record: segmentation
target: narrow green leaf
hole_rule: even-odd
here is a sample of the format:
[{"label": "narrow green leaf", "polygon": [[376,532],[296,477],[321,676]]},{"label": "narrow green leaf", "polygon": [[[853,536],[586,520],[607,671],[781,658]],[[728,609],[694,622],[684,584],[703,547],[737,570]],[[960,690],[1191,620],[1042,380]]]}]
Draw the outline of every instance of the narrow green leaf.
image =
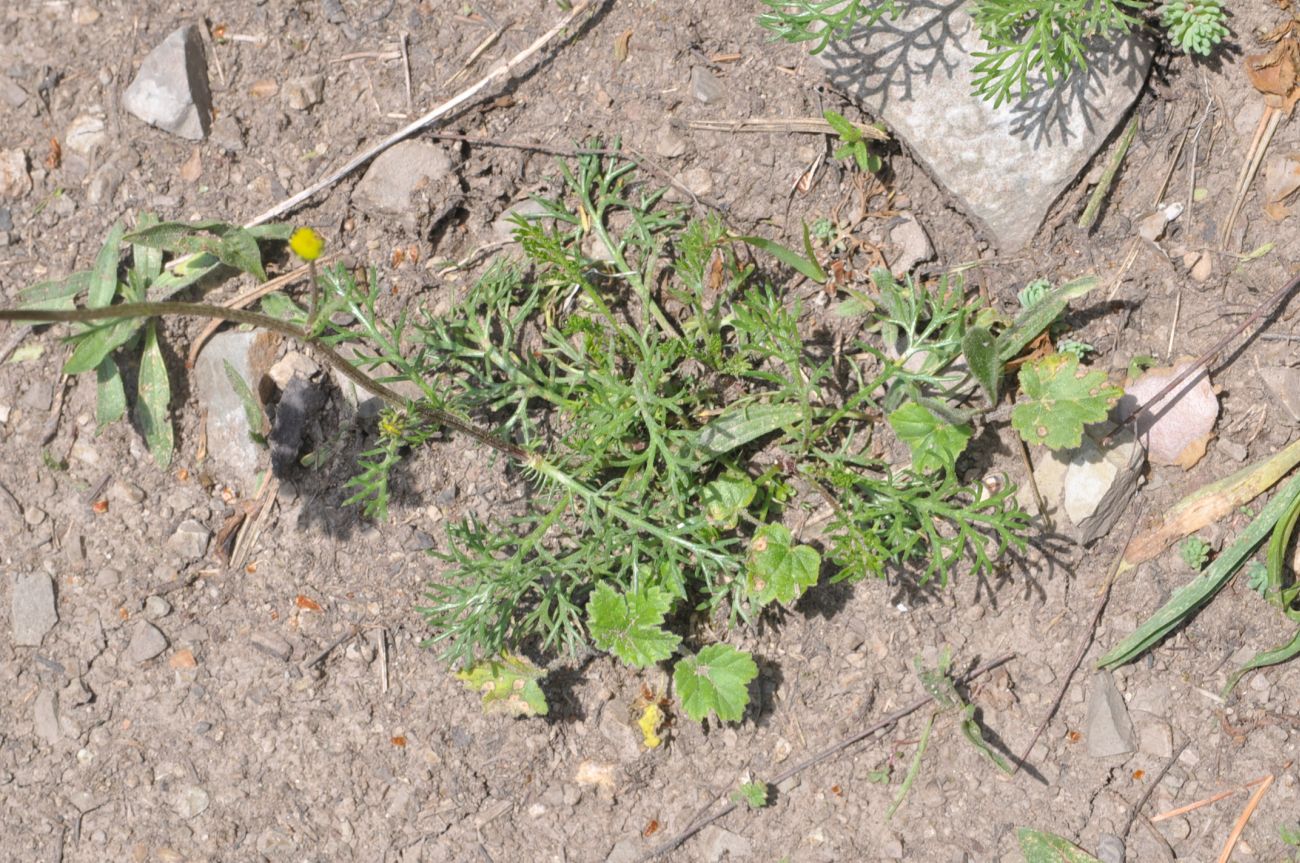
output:
[{"label": "narrow green leaf", "polygon": [[793,404],[751,404],[743,406],[730,408],[699,430],[696,436],[696,449],[703,458],[710,459],[718,457],[761,437],[802,420],[803,407]]},{"label": "narrow green leaf", "polygon": [[123,384],[118,367],[110,357],[105,357],[96,369],[97,377],[97,396],[96,417],[98,429],[122,418],[126,409],[126,399]]},{"label": "narrow green leaf", "polygon": [[1028,828],[1020,828],[1016,833],[1027,863],[1101,863],[1097,858],[1083,851],[1067,840],[1057,835]]},{"label": "narrow green leaf", "polygon": [[[163,254],[161,249],[137,243],[132,243],[132,269],[140,273],[143,278],[145,289],[162,273],[162,264]],[[140,214],[137,223],[137,230],[146,229],[158,223],[158,218],[154,213],[145,212]],[[143,290],[140,295],[141,301],[145,298]]]},{"label": "narrow green leaf", "polygon": [[287,223],[270,223],[254,226],[244,229],[257,240],[282,241],[287,241],[295,230],[295,226]]},{"label": "narrow green leaf", "polygon": [[1020,314],[1009,328],[998,336],[998,358],[1004,362],[1014,358],[1035,338],[1052,324],[1064,311],[1070,300],[1087,294],[1100,282],[1096,277],[1088,276],[1067,283],[1051,291]]},{"label": "narrow green leaf", "polygon": [[1234,543],[1219,554],[1207,569],[1181,589],[1149,619],[1098,661],[1098,667],[1111,668],[1131,662],[1192,617],[1197,610],[1212,599],[1275,526],[1300,492],[1300,475],[1297,475],[1269,502]]},{"label": "narrow green leaf", "polygon": [[196,283],[210,274],[220,266],[220,262],[211,254],[203,253],[169,270],[165,271],[152,282],[149,292],[151,301],[163,301]]},{"label": "narrow green leaf", "polygon": [[697,655],[683,658],[675,664],[673,677],[675,691],[685,713],[694,721],[703,721],[711,710],[721,721],[740,721],[749,700],[747,686],[758,674],[757,666],[750,654],[726,644],[713,644],[702,649]]},{"label": "narrow green leaf", "polygon": [[670,657],[680,643],[680,637],[663,629],[662,624],[674,601],[670,595],[656,587],[645,588],[634,594],[621,594],[605,582],[597,586],[586,607],[588,628],[594,643],[600,649],[609,651],[623,661],[636,667],[644,668]]},{"label": "narrow green leaf", "polygon": [[87,290],[91,279],[91,271],[80,271],[62,280],[54,280],[42,282],[22,290],[19,295],[19,309],[68,310],[75,308],[74,298]]},{"label": "narrow green leaf", "polygon": [[862,139],[862,132],[842,115],[832,110],[823,110],[823,117],[844,142],[851,142]]},{"label": "narrow green leaf", "polygon": [[171,463],[174,446],[173,430],[167,412],[171,394],[167,371],[157,338],[157,321],[151,320],[147,325],[139,369],[136,417],[146,442],[158,465],[165,468]]},{"label": "narrow green leaf", "polygon": [[253,392],[248,384],[229,360],[223,360],[225,376],[242,404],[250,432],[250,436],[256,443],[265,444],[265,435],[268,430],[269,424],[260,402]]},{"label": "narrow green leaf", "polygon": [[300,324],[305,323],[307,315],[306,311],[295,303],[292,299],[282,292],[273,292],[262,299],[260,304],[261,312],[271,317],[290,322]]},{"label": "narrow green leaf", "polygon": [[267,277],[262,265],[260,249],[255,238],[247,231],[241,228],[234,228],[224,235],[216,252],[217,257],[225,264],[253,275],[260,281],[266,281]]},{"label": "narrow green leaf", "polygon": [[179,252],[188,252],[195,234],[210,233],[220,237],[232,228],[230,224],[221,220],[199,220],[194,222],[158,222],[137,228],[124,237],[125,241],[135,245],[142,245],[166,251]]},{"label": "narrow green leaf", "polygon": [[1242,677],[1251,670],[1283,663],[1289,661],[1300,654],[1300,630],[1298,630],[1292,639],[1285,644],[1273,649],[1258,652],[1230,676],[1221,694],[1225,697],[1231,692]]},{"label": "narrow green leaf", "polygon": [[781,244],[763,237],[755,236],[735,236],[734,239],[752,246],[773,256],[779,261],[809,279],[823,285],[830,278],[814,256],[805,257]]},{"label": "narrow green leaf", "polygon": [[75,336],[76,345],[64,368],[65,373],[71,375],[86,372],[96,368],[110,353],[128,342],[138,331],[145,321],[141,317],[121,320],[98,322],[92,328]]},{"label": "narrow green leaf", "polygon": [[123,223],[119,219],[113,225],[104,244],[97,256],[91,272],[88,288],[87,307],[98,308],[110,305],[116,293],[118,285],[117,276],[119,261],[119,248],[122,241],[124,230]]},{"label": "narrow green leaf", "polygon": [[998,353],[997,341],[986,327],[974,326],[967,330],[962,343],[962,353],[972,374],[984,390],[991,404],[997,404],[1003,368],[1003,362]]}]

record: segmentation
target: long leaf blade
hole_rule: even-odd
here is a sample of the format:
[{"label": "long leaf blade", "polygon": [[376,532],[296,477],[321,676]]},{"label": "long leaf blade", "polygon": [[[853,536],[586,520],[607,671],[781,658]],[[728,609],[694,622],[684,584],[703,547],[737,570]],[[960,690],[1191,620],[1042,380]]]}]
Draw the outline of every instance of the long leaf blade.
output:
[{"label": "long leaf blade", "polygon": [[136,416],[147,444],[159,466],[165,468],[171,463],[174,447],[173,430],[167,415],[167,409],[170,398],[170,387],[166,367],[157,339],[157,322],[152,320],[147,325],[138,378],[138,396]]}]

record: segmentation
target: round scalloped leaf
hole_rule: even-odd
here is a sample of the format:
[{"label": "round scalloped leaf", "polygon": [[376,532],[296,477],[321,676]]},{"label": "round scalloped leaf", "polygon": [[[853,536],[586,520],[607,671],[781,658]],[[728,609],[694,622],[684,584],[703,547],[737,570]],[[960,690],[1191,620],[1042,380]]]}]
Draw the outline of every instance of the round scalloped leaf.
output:
[{"label": "round scalloped leaf", "polygon": [[749,700],[747,685],[758,675],[758,669],[751,655],[726,644],[715,644],[703,648],[697,655],[683,658],[675,666],[673,676],[675,690],[684,712],[694,721],[703,721],[710,711],[723,721],[740,721]]},{"label": "round scalloped leaf", "polygon": [[1080,371],[1078,358],[1070,354],[1055,354],[1025,365],[1020,369],[1019,380],[1023,398],[1012,411],[1012,424],[1025,441],[1055,449],[1070,448],[1080,446],[1084,425],[1105,420],[1109,410],[1123,394],[1123,390],[1108,384],[1105,374],[1100,371]]},{"label": "round scalloped leaf", "polygon": [[795,545],[790,530],[781,524],[769,524],[759,528],[750,544],[750,552],[747,564],[747,583],[750,594],[760,606],[766,606],[775,600],[788,607],[797,600],[804,590],[817,582],[820,568],[820,554],[808,545]]}]

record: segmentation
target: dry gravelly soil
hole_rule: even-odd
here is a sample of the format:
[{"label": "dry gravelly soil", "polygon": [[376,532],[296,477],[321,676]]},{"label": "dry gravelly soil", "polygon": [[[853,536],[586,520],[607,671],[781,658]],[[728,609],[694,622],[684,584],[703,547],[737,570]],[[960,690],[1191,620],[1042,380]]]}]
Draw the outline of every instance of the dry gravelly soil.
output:
[{"label": "dry gravelly soil", "polygon": [[[6,624],[0,635],[0,858],[7,860],[629,860],[685,827],[700,808],[750,771],[762,778],[920,695],[911,658],[949,644],[960,667],[1012,650],[1018,657],[969,692],[994,743],[1019,752],[1053,699],[1122,537],[1030,555],[990,583],[960,577],[950,589],[917,598],[885,582],[813,591],[793,613],[736,638],[759,658],[763,676],[746,722],[719,728],[679,721],[666,748],[643,752],[629,715],[646,678],[604,659],[552,663],[547,720],[489,716],[420,642],[427,634],[413,606],[436,566],[420,547],[426,535],[438,543],[447,520],[514,502],[524,486],[481,449],[454,438],[416,454],[386,523],[370,524],[340,504],[349,463],[285,483],[247,569],[227,571],[211,556],[187,561],[167,543],[183,519],[219,528],[238,491],[198,463],[198,406],[180,366],[198,325],[171,323],[165,332],[177,395],[177,460],[168,473],[156,468],[130,426],[93,430],[94,380],[74,378],[56,408],[63,348],[48,330],[31,336],[43,355],[0,367],[0,482],[21,505],[2,526],[0,604],[7,616],[14,575],[44,571],[56,580],[59,621],[38,648],[14,646]],[[343,2],[347,23],[330,24],[318,2],[7,0],[0,12],[0,76],[29,96],[21,106],[0,102],[0,146],[29,152],[36,188],[10,207],[13,225],[0,252],[0,284],[6,303],[33,281],[88,267],[112,220],[151,209],[166,218],[250,218],[401,125],[407,108],[401,61],[344,55],[391,50],[408,31],[414,108],[424,112],[542,33],[561,12],[542,0]],[[1214,695],[1240,659],[1291,635],[1278,615],[1237,582],[1183,632],[1116,676],[1141,737],[1136,753],[1103,760],[1086,753],[1087,662],[1023,773],[997,777],[948,723],[937,731],[914,789],[891,823],[884,818],[922,725],[919,716],[785,785],[770,810],[734,813],[669,855],[670,860],[1019,860],[1016,826],[1048,828],[1095,850],[1100,835],[1117,832],[1174,747],[1188,744],[1143,810],[1148,816],[1271,772],[1278,777],[1247,825],[1234,860],[1283,860],[1277,826],[1296,820],[1300,665],[1255,674],[1227,704]],[[750,2],[616,0],[520,79],[449,121],[448,130],[563,146],[598,133],[652,153],[678,135],[684,151],[661,159],[730,207],[731,224],[793,241],[798,224],[858,204],[850,174],[824,167],[807,193],[791,186],[827,146],[821,136],[698,132],[691,120],[815,116],[828,106],[857,117],[798,48],[767,43]],[[1139,105],[1140,133],[1097,231],[1085,236],[1073,227],[1084,189],[1069,191],[1026,255],[998,258],[903,151],[889,153],[891,201],[876,200],[861,236],[882,238],[897,213],[912,213],[933,237],[937,267],[989,258],[970,274],[1005,306],[1031,277],[1116,276],[1185,133],[1200,123],[1195,184],[1207,189],[1164,246],[1213,246],[1261,107],[1238,62],[1285,14],[1272,3],[1232,4],[1234,46],[1221,66],[1161,58]],[[447,143],[457,170],[424,217],[388,220],[351,203],[352,178],[297,216],[324,229],[331,246],[377,266],[398,297],[443,305],[464,291],[474,272],[439,276],[440,265],[495,239],[492,220],[555,175],[550,156]],[[1252,191],[1234,250],[1275,242],[1272,253],[1243,265],[1219,255],[1208,282],[1191,281],[1180,259],[1144,242],[1110,302],[1075,320],[1101,368],[1123,369],[1135,353],[1166,357],[1177,292],[1182,294],[1172,354],[1199,352],[1282,282],[1300,255],[1295,219],[1271,223]],[[1224,408],[1210,454],[1190,471],[1153,467],[1135,506],[1154,514],[1188,491],[1286,445],[1297,429],[1264,389],[1254,369],[1289,362],[1295,342],[1256,339],[1214,372]],[[120,109],[120,93],[148,49],[197,14],[227,35],[208,51],[218,130],[198,147],[144,125]],[[1246,799],[1240,794],[1178,818],[1132,828],[1128,860],[1213,859]],[[1189,576],[1173,551],[1119,585],[1097,636],[1110,646]],[[106,118],[107,142],[87,159],[66,151],[58,168],[41,167],[51,145],[83,113]],[[170,645],[156,660],[134,663],[126,649],[149,596],[163,595],[172,610],[155,621]],[[326,78],[325,103],[299,112],[255,83],[318,73]],[[513,25],[460,82],[445,84],[490,30],[468,7]],[[722,84],[722,100],[707,106],[693,99],[689,79],[692,67],[708,67]],[[612,791],[576,781],[582,763],[615,766]],[[1300,125],[1283,121],[1270,153],[1300,151]],[[1190,135],[1166,197],[1188,196]],[[311,669],[305,663],[351,626],[362,634]],[[95,512],[86,499],[106,477],[107,512]],[[37,89],[50,70],[62,73],[44,108]],[[392,266],[392,249],[413,246],[419,259]],[[631,30],[628,58],[616,60],[616,41]],[[1300,329],[1284,311],[1271,331]],[[893,759],[892,784],[871,781]],[[1017,472],[1006,428],[1003,460]],[[42,445],[52,410],[58,427]]]}]

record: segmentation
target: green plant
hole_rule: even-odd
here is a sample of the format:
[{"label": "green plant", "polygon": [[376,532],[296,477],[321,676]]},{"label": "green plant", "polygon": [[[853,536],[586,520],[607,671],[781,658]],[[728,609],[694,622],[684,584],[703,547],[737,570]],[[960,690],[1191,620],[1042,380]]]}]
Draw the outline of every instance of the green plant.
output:
[{"label": "green plant", "polygon": [[825,110],[822,115],[835,131],[839,138],[840,145],[833,153],[833,158],[838,159],[852,158],[863,173],[878,173],[883,165],[880,157],[870,152],[862,130],[841,115],[831,110]]},{"label": "green plant", "polygon": [[[351,483],[349,502],[380,518],[391,504],[390,474],[408,452],[445,428],[465,434],[509,459],[531,490],[512,508],[451,524],[437,555],[443,565],[422,606],[433,644],[491,704],[539,713],[539,670],[517,658],[521,649],[577,654],[594,646],[635,667],[671,662],[676,699],[693,720],[740,720],[758,667],[749,654],[716,638],[776,607],[790,607],[827,572],[835,581],[894,575],[944,584],[959,564],[990,573],[1009,548],[1023,548],[1029,523],[1011,489],[960,481],[956,466],[985,410],[971,406],[980,386],[995,401],[1006,364],[1093,284],[1086,280],[1051,290],[1010,321],[968,296],[957,276],[923,284],[874,272],[872,294],[847,291],[838,313],[861,324],[839,359],[818,342],[808,312],[737,254],[742,241],[813,275],[820,271],[805,231],[805,258],[762,238],[733,236],[717,219],[689,220],[636,180],[630,162],[593,153],[560,164],[560,194],[538,200],[542,213],[516,225],[523,260],[494,263],[451,310],[437,316],[418,306],[390,320],[376,311],[383,279],[373,270],[363,284],[341,265],[315,273],[312,307],[304,309],[280,293],[264,297],[261,313],[176,302],[133,302],[72,310],[75,291],[59,293],[60,311],[0,312],[0,319],[68,320],[85,332],[115,331],[161,315],[205,315],[266,328],[307,343],[341,374],[387,402]],[[136,233],[161,246],[188,253],[196,243],[239,246],[244,269],[252,270],[252,248],[213,221]],[[911,451],[910,465],[871,454],[871,436],[892,431]],[[811,538],[792,530],[802,511],[825,506],[832,514]],[[386,385],[398,380],[418,388],[419,397],[404,400]],[[282,226],[264,229],[262,236],[288,236]]]},{"label": "green plant", "polygon": [[1017,832],[1017,837],[1027,863],[1100,863],[1099,859],[1083,851],[1067,840],[1054,834],[1029,828],[1020,828]]},{"label": "green plant", "polygon": [[[987,50],[975,52],[974,92],[997,105],[1023,97],[1039,85],[1039,78],[1050,88],[1086,66],[1086,54],[1092,40],[1114,41],[1142,24],[1141,14],[1150,8],[1150,0],[975,0],[972,13]],[[812,54],[822,52],[832,40],[845,38],[859,26],[872,26],[886,15],[896,18],[909,8],[904,0],[762,0],[769,9],[758,17],[758,24],[788,42],[816,41]],[[1161,22],[1175,48],[1205,55],[1228,33],[1221,0],[1170,0],[1161,7]]]},{"label": "green plant", "polygon": [[[119,303],[140,303],[163,300],[191,286],[224,265],[265,280],[258,240],[283,239],[289,234],[283,225],[244,229],[217,221],[190,223],[164,222],[145,212],[129,234],[120,222],[114,224],[91,269],[29,287],[20,294],[20,307],[29,310],[72,310],[81,296],[87,309],[101,309]],[[100,428],[125,417],[128,401],[119,362],[126,353],[139,353],[134,419],[157,463],[165,468],[171,461],[174,444],[168,409],[171,398],[170,383],[159,342],[158,322],[155,318],[125,317],[81,324],[68,338],[74,348],[63,369],[67,375],[95,371],[97,383],[96,419]],[[163,265],[164,251],[186,256],[165,270]],[[122,274],[120,260],[123,244],[130,246],[131,262]]]},{"label": "green plant", "polygon": [[1179,546],[1179,554],[1185,564],[1194,571],[1198,572],[1203,569],[1208,561],[1211,550],[1209,543],[1197,536],[1188,536]]},{"label": "green plant", "polygon": [[739,788],[731,793],[731,799],[737,803],[742,803],[753,809],[765,808],[769,802],[769,786],[765,783],[754,781],[750,781],[741,784]]},{"label": "green plant", "polygon": [[1169,0],[1161,8],[1161,22],[1166,30],[1173,45],[1184,52],[1209,55],[1213,49],[1229,32],[1225,23],[1226,17],[1221,0]]}]

